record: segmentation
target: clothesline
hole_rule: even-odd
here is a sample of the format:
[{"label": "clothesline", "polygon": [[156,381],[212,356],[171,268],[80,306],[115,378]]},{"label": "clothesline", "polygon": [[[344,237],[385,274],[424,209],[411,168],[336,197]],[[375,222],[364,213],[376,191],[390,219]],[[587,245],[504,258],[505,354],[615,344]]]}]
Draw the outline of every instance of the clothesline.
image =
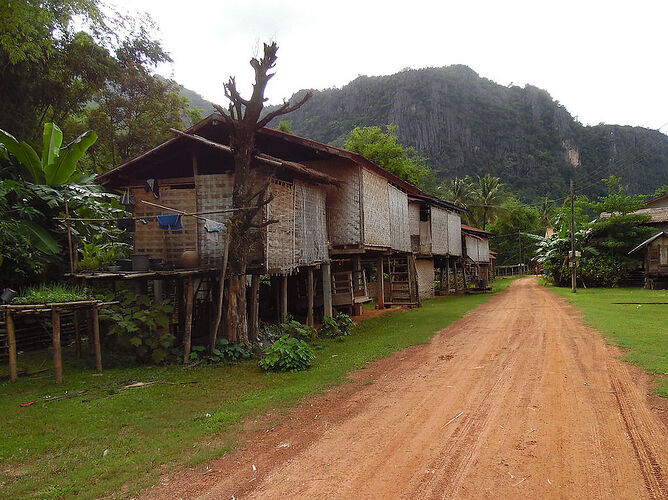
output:
[{"label": "clothesline", "polygon": [[[69,217],[59,218],[55,218],[56,220],[63,221],[100,222],[115,222],[119,220],[144,220],[155,216],[139,216],[137,217],[104,218],[75,218]],[[190,216],[206,220],[204,217],[197,217],[203,215],[208,215],[233,212],[236,211],[246,210],[257,207],[245,207],[234,209],[223,209],[219,210],[190,213],[183,212],[172,208],[159,206],[161,208],[178,213],[183,216]],[[144,203],[150,203],[149,201]]]}]

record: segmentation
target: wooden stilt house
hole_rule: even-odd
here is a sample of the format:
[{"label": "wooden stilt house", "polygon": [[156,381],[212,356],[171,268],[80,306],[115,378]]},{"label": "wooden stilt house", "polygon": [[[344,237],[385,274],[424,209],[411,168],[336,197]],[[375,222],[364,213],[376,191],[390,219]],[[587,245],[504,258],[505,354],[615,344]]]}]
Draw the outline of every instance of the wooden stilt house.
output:
[{"label": "wooden stilt house", "polygon": [[486,289],[491,278],[490,272],[491,264],[489,245],[489,237],[493,234],[481,229],[466,225],[461,226],[464,247],[465,263],[468,274],[475,283],[477,288]]},{"label": "wooden stilt house", "polygon": [[644,252],[645,287],[651,289],[663,289],[668,288],[668,231],[661,231],[656,234],[642,243],[628,253],[633,254]]},{"label": "wooden stilt house", "polygon": [[452,275],[456,280],[458,265],[461,269],[462,246],[461,241],[461,215],[463,208],[426,195],[410,195],[409,200],[409,214],[412,251],[416,258],[417,277],[419,294],[421,298],[429,298],[434,296],[435,269],[439,269],[439,276],[435,279],[439,281],[438,293],[450,293],[450,284]]}]

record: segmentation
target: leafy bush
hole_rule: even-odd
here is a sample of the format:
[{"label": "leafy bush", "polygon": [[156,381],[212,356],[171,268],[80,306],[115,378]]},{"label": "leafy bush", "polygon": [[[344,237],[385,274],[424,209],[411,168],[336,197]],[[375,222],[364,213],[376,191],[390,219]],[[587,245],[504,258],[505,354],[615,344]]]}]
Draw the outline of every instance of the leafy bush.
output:
[{"label": "leafy bush", "polygon": [[608,287],[617,286],[619,282],[627,278],[629,273],[626,263],[623,259],[610,256],[595,256],[593,257],[583,257],[579,263],[578,268],[578,276],[587,286],[594,287]]},{"label": "leafy bush", "polygon": [[259,361],[260,368],[266,371],[278,371],[282,372],[307,370],[310,367],[315,356],[312,349],[302,340],[287,335],[284,335],[271,346],[263,351],[266,356]]},{"label": "leafy bush", "polygon": [[120,299],[120,304],[103,308],[100,313],[100,317],[108,327],[106,335],[113,338],[116,344],[116,348],[133,353],[139,361],[149,363],[161,363],[165,361],[173,345],[175,338],[169,331],[170,317],[173,311],[172,307],[168,300],[153,302],[146,295],[139,295],[126,291]]},{"label": "leafy bush", "polygon": [[341,338],[350,334],[355,322],[345,313],[339,313],[334,317],[325,317],[319,330],[319,334],[324,337],[335,338]]},{"label": "leafy bush", "polygon": [[283,335],[286,335],[307,341],[313,341],[317,336],[317,331],[312,327],[303,324],[295,320],[291,319],[280,325]]},{"label": "leafy bush", "polygon": [[83,300],[89,300],[94,298],[93,294],[87,289],[82,287],[59,283],[43,284],[37,287],[33,287],[25,290],[20,296],[14,299],[14,303],[21,304],[37,304],[48,303],[67,302]]},{"label": "leafy bush", "polygon": [[250,359],[253,353],[250,346],[246,344],[239,344],[232,342],[227,339],[218,339],[212,354],[207,354],[205,346],[194,346],[190,355],[191,361],[201,361],[213,363],[218,363],[223,361],[232,362],[237,362],[246,359]]}]

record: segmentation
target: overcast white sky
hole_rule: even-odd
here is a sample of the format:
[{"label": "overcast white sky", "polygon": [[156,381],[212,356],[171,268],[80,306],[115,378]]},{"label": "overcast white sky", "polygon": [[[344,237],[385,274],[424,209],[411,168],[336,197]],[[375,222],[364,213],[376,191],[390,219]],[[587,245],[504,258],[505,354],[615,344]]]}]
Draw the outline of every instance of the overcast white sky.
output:
[{"label": "overcast white sky", "polygon": [[210,100],[226,105],[222,85],[229,75],[236,75],[240,89],[249,92],[252,74],[248,61],[265,40],[275,40],[280,48],[276,75],[269,85],[267,95],[274,104],[303,88],[341,87],[359,75],[392,74],[404,68],[464,64],[502,85],[534,85],[546,90],[584,124],[610,123],[636,125],[668,132],[668,1],[663,0],[495,1],[382,1],[252,0],[240,1],[218,0],[110,0],[120,8],[150,13],[160,28],[162,41],[175,62],[159,71]]}]

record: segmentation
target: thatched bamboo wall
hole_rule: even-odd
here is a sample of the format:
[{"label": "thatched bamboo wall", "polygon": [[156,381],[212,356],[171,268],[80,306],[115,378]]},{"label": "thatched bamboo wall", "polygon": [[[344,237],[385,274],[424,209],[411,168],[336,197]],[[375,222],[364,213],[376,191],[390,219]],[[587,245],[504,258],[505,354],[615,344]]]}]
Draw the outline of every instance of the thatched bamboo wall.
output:
[{"label": "thatched bamboo wall", "polygon": [[411,247],[408,200],[406,193],[388,184],[387,186],[389,202],[389,219],[391,248],[395,250],[406,252],[411,252]]},{"label": "thatched bamboo wall", "polygon": [[420,210],[421,202],[413,201],[409,203],[409,224],[410,234],[413,236],[418,236],[420,233],[420,225],[419,227],[420,219]]},{"label": "thatched bamboo wall", "polygon": [[195,184],[192,178],[159,180],[160,192],[160,198],[156,200],[151,191],[147,193],[143,187],[132,187],[132,193],[135,200],[134,217],[146,217],[147,225],[137,220],[134,238],[134,254],[145,254],[152,258],[162,258],[166,264],[180,265],[181,255],[185,250],[197,250],[197,226],[193,217],[182,217],[182,230],[170,232],[159,228],[156,215],[167,214],[169,211],[142,203],[143,200],[171,207],[189,213],[196,212]]},{"label": "thatched bamboo wall", "polygon": [[431,251],[433,255],[449,255],[448,223],[448,212],[441,208],[432,205],[431,210]]},{"label": "thatched bamboo wall", "polygon": [[435,276],[434,263],[433,259],[416,259],[416,266],[418,286],[418,293],[422,299],[430,298],[434,296],[434,280]]},{"label": "thatched bamboo wall", "polygon": [[461,228],[461,219],[459,215],[448,211],[448,247],[449,255],[454,256],[462,256]]},{"label": "thatched bamboo wall", "polygon": [[362,172],[362,193],[364,229],[364,244],[369,245],[385,247],[390,247],[392,242],[390,231],[387,230],[390,226],[390,203],[388,185],[387,179],[363,167]]},{"label": "thatched bamboo wall", "polygon": [[[197,212],[205,212],[231,208],[234,177],[233,173],[210,175],[199,175],[195,177],[197,192]],[[208,233],[204,226],[204,221],[198,221],[198,237],[200,265],[207,267],[216,267],[222,265],[222,258],[226,234],[226,227],[219,233]],[[204,216],[208,219],[223,223],[227,221],[232,213],[208,214]]]},{"label": "thatched bamboo wall", "polygon": [[345,159],[302,162],[309,167],[337,178],[343,183],[340,187],[330,186],[327,191],[327,223],[330,243],[334,246],[354,245],[359,246],[362,242],[361,207],[361,167]]},{"label": "thatched bamboo wall", "polygon": [[326,189],[321,186],[296,180],[294,184],[295,196],[295,216],[296,260],[299,265],[308,265],[329,260],[328,247],[326,201]]},{"label": "thatched bamboo wall", "polygon": [[296,265],[295,220],[295,203],[294,184],[287,182],[275,180],[270,187],[273,198],[267,208],[267,218],[279,221],[269,225],[267,229],[267,265],[270,272],[291,272]]}]

